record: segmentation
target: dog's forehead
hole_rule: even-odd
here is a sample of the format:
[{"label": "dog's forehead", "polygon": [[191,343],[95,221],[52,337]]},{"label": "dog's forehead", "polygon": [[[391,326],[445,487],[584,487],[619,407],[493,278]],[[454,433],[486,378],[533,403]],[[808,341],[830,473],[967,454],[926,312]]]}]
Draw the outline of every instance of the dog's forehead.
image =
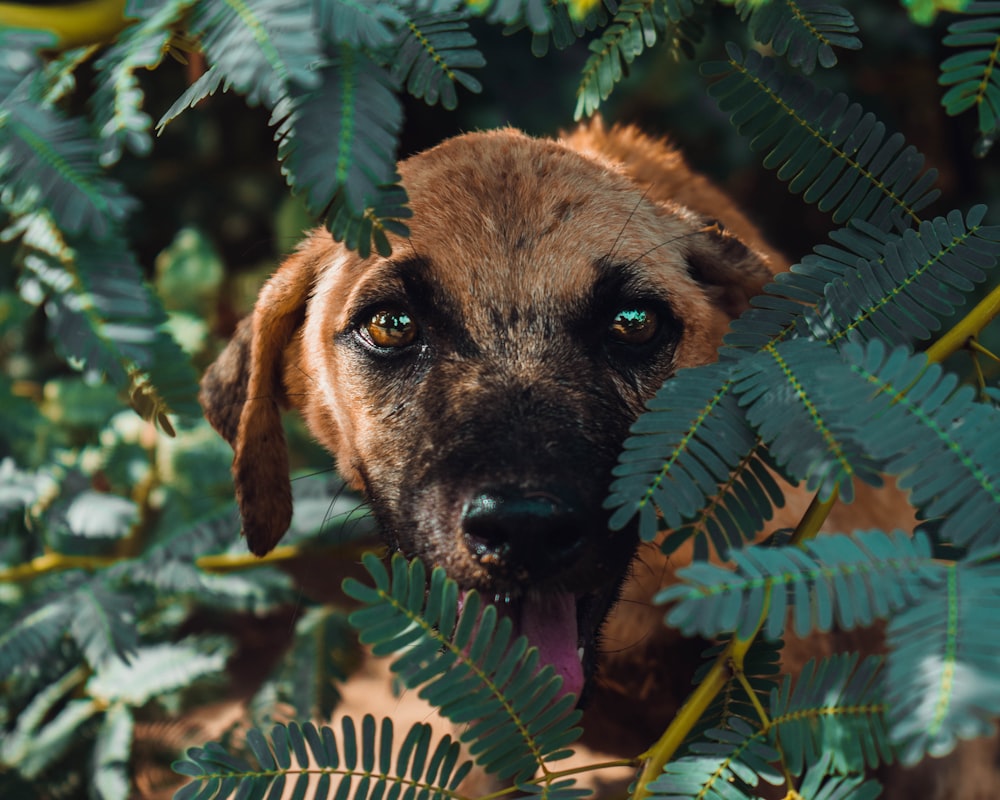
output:
[{"label": "dog's forehead", "polygon": [[612,167],[551,141],[533,139],[510,130],[460,136],[400,164],[401,173],[414,211],[409,238],[398,248],[435,265],[436,279],[453,292],[505,299],[512,303],[537,302],[541,297],[561,302],[587,295],[597,277],[599,264],[648,260],[665,273],[683,268],[682,241],[691,223],[645,200],[642,191]]}]

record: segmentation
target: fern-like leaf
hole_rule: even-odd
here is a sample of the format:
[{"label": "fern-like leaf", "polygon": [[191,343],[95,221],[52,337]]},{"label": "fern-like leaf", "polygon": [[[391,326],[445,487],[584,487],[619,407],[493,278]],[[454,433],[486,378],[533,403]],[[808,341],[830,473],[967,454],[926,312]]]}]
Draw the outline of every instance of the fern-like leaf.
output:
[{"label": "fern-like leaf", "polygon": [[645,540],[652,540],[660,528],[659,512],[667,529],[677,528],[703,508],[706,499],[715,496],[720,486],[729,480],[731,471],[756,445],[756,438],[747,424],[732,392],[732,364],[719,363],[680,372],[665,383],[633,426],[614,472],[614,480],[604,507],[614,509],[610,522],[611,528],[622,529],[638,512],[640,536]]},{"label": "fern-like leaf", "polygon": [[601,37],[591,42],[589,46],[591,53],[584,67],[580,83],[577,89],[577,105],[573,117],[578,120],[595,112],[602,101],[606,100],[615,86],[627,73],[628,65],[648,47],[652,47],[666,31],[667,19],[663,6],[658,0],[626,0],[619,8],[611,23],[602,33]]},{"label": "fern-like leaf", "polygon": [[837,344],[850,337],[859,336],[863,339],[878,337],[888,344],[907,344],[930,337],[976,285],[984,281],[1000,255],[1000,227],[982,225],[987,208],[976,205],[963,221],[961,212],[953,211],[947,217],[921,222],[917,230],[909,229],[887,242],[878,258],[861,262],[825,287],[824,300],[813,312],[806,315],[806,325],[813,335],[826,338],[828,344]]},{"label": "fern-like leaf", "polygon": [[771,471],[773,465],[760,443],[747,453],[733,469],[729,477],[694,517],[669,532],[661,544],[662,552],[670,554],[686,541],[694,539],[694,560],[707,560],[711,549],[722,558],[731,550],[741,547],[763,529],[773,515],[774,508],[782,506],[784,501],[783,494]]},{"label": "fern-like leaf", "polygon": [[31,669],[51,656],[58,644],[64,636],[72,620],[73,610],[72,606],[60,603],[48,603],[27,614],[0,634],[0,679],[5,681],[17,672]]},{"label": "fern-like leaf", "polygon": [[247,733],[247,742],[257,763],[232,755],[220,744],[211,742],[203,747],[188,749],[185,759],[173,763],[174,771],[192,778],[175,796],[175,800],[211,797],[220,800],[231,797],[277,797],[288,783],[294,797],[304,797],[307,789],[312,788],[310,797],[327,798],[332,790],[339,800],[364,800],[398,796],[441,799],[455,796],[455,791],[473,765],[471,761],[459,761],[460,745],[446,735],[433,744],[431,726],[416,722],[399,745],[395,745],[393,720],[386,718],[378,725],[372,715],[362,718],[360,733],[352,717],[343,718],[340,737],[329,726],[316,727],[312,723],[275,725],[267,737],[255,727]]},{"label": "fern-like leaf", "polygon": [[[139,267],[124,241],[115,233],[99,244],[83,238],[72,245],[63,240],[53,221],[43,214],[35,214],[25,219],[23,242],[29,249],[22,262],[30,282],[22,284],[22,296],[44,304],[50,335],[57,350],[70,363],[93,374],[103,374],[136,397],[144,399],[148,419],[163,419],[169,411],[189,418],[199,416],[196,376],[190,361],[163,326],[167,316],[154,292],[145,284]],[[155,383],[145,384],[145,374],[161,384],[162,392]]]},{"label": "fern-like leaf", "polygon": [[[810,308],[824,302],[827,286],[842,279],[849,271],[856,269],[860,261],[881,262],[888,243],[899,238],[860,220],[851,220],[848,226],[830,233],[831,242],[818,245],[798,263],[791,266],[790,270],[776,275],[774,281],[766,285],[762,294],[751,298],[751,307],[733,322],[725,338],[725,345],[744,351],[762,351],[787,339],[810,334],[809,328],[801,322]],[[741,357],[724,349],[721,357]]]},{"label": "fern-like leaf", "polygon": [[0,205],[14,216],[29,215],[43,207],[51,214],[55,224],[65,235],[85,235],[99,241],[107,239],[133,208],[135,203],[125,192],[121,184],[104,175],[98,162],[98,145],[89,135],[86,123],[80,119],[64,118],[32,101],[26,93],[16,90],[0,103],[0,181],[5,186]]},{"label": "fern-like leaf", "polygon": [[[729,718],[739,718],[752,726],[760,724],[758,708],[767,706],[771,693],[780,677],[780,659],[784,641],[760,636],[753,641],[743,657],[741,669],[747,684],[753,693],[753,697],[748,693],[743,682],[739,680],[728,681],[688,736],[688,741],[698,741],[708,729],[722,727]],[[721,637],[721,641],[701,654],[703,662],[692,678],[692,686],[699,686],[729,644],[729,637]]]},{"label": "fern-like leaf", "polygon": [[469,4],[473,12],[485,16],[489,23],[500,23],[512,27],[526,25],[534,35],[546,35],[553,29],[555,13],[549,0],[470,0]]},{"label": "fern-like leaf", "polygon": [[137,707],[155,697],[187,687],[197,680],[222,673],[233,648],[229,644],[215,637],[187,637],[179,642],[148,645],[138,648],[127,663],[119,659],[104,660],[87,683],[87,689],[92,696],[109,703],[121,701]]},{"label": "fern-like leaf", "polygon": [[18,716],[13,730],[7,731],[0,741],[0,762],[13,767],[28,780],[34,779],[64,756],[80,739],[87,725],[100,711],[98,703],[86,698],[70,699],[63,704],[68,688],[79,682],[79,673],[71,672],[62,680],[57,681],[41,691]]},{"label": "fern-like leaf", "polygon": [[937,172],[932,169],[922,173],[924,158],[898,134],[885,138],[885,126],[842,94],[815,90],[807,80],[778,74],[774,61],[751,51],[744,57],[736,45],[728,44],[729,61],[705,64],[702,73],[721,78],[708,89],[740,133],[750,138],[751,149],[768,151],[763,164],[777,170],[778,178],[789,182],[788,189],[833,215],[837,223],[853,217],[885,229],[906,227],[919,220],[918,212],[935,199],[940,192],[932,188]]},{"label": "fern-like leaf", "polygon": [[673,604],[666,618],[668,624],[679,628],[685,635],[717,636],[731,631],[740,638],[750,637],[762,621],[764,636],[776,639],[783,634],[790,608],[796,634],[802,638],[815,630],[827,632],[836,624],[844,630],[867,626],[916,601],[928,587],[940,584],[944,575],[932,556],[928,538],[919,534],[912,539],[901,533],[888,536],[878,530],[853,536],[829,535],[807,542],[804,549],[793,546],[771,548],[753,547],[729,553],[734,569],[699,562],[679,571],[680,582],[661,591],[656,602]]},{"label": "fern-like leaf", "polygon": [[333,0],[315,5],[317,18],[328,41],[337,45],[361,46],[371,51],[389,48],[398,40],[400,31],[404,29],[408,20],[403,10],[392,4],[369,0]]},{"label": "fern-like leaf", "polygon": [[[188,33],[199,38],[208,62],[218,73],[217,79],[247,98],[248,103],[272,108],[294,88],[307,91],[319,87],[321,79],[316,70],[322,56],[311,0],[199,0],[188,23]],[[187,99],[192,106],[198,98]]]},{"label": "fern-like leaf", "polygon": [[855,380],[838,371],[839,380],[823,382],[831,401],[844,407],[854,403],[858,439],[872,455],[883,461],[885,472],[899,476],[899,486],[910,491],[910,500],[926,518],[943,517],[940,534],[958,545],[979,548],[996,546],[1000,538],[1000,455],[991,444],[991,433],[1000,427],[1000,411],[991,405],[975,402],[973,388],[966,386],[956,390],[957,378],[935,364],[928,366],[924,355],[910,356],[902,349],[889,352],[878,338],[863,347],[851,343],[843,351]]},{"label": "fern-like leaf", "polygon": [[332,214],[336,198],[340,197],[352,219],[363,219],[367,210],[380,202],[384,187],[395,183],[397,138],[402,120],[401,105],[391,89],[388,75],[366,55],[347,47],[341,47],[338,52],[318,73],[322,81],[319,88],[279,104],[272,118],[283,172],[292,188],[302,193],[309,208],[316,214]]},{"label": "fern-like leaf", "polygon": [[894,618],[889,627],[888,701],[892,740],[899,749],[901,762],[912,765],[927,755],[942,756],[952,751],[958,740],[990,735],[995,731],[995,719],[1000,713],[1000,680],[996,669],[1000,659],[1000,642],[985,634],[1000,611],[1000,567],[994,550],[983,558],[946,566],[946,580],[912,607]]},{"label": "fern-like leaf", "polygon": [[808,74],[813,72],[817,63],[828,69],[838,63],[834,47],[856,50],[861,48],[861,41],[854,35],[858,28],[851,13],[840,6],[819,0],[786,0],[782,2],[760,2],[756,0],[737,0],[736,7],[742,19],[749,19],[749,29],[754,38],[763,45],[771,47],[777,55],[786,56],[790,64]]},{"label": "fern-like leaf", "polygon": [[805,481],[808,489],[817,492],[821,500],[826,500],[837,490],[847,503],[853,499],[854,478],[877,486],[882,483],[876,467],[852,435],[853,423],[842,415],[829,413],[814,395],[815,382],[811,378],[824,361],[841,364],[836,355],[807,340],[795,340],[775,346],[767,346],[763,352],[740,361],[733,374],[733,391],[746,411],[746,418],[766,444],[776,463],[796,481]]},{"label": "fern-like leaf", "polygon": [[998,69],[1000,58],[1000,17],[996,16],[996,7],[989,3],[970,3],[964,13],[977,16],[951,23],[943,42],[946,46],[964,48],[962,52],[945,59],[940,66],[939,84],[950,87],[940,101],[948,114],[954,116],[972,108],[977,110],[979,132],[985,136],[993,135],[1000,126],[1000,73]]},{"label": "fern-like leaf", "polygon": [[372,588],[349,578],[344,585],[345,592],[365,606],[352,614],[349,621],[359,630],[361,642],[371,644],[375,655],[401,653],[390,665],[409,689],[421,686],[420,696],[439,709],[441,714],[456,723],[468,723],[460,738],[471,743],[469,752],[484,769],[502,779],[524,780],[534,774],[542,763],[567,756],[566,747],[579,736],[575,696],[569,693],[557,699],[562,680],[548,664],[539,670],[537,649],[529,647],[525,636],[512,640],[513,624],[509,617],[501,617],[494,606],[483,607],[478,592],[469,591],[460,599],[459,587],[439,566],[432,571],[429,584],[421,561],[408,562],[398,554],[392,558],[392,577],[373,554],[365,554],[365,565],[376,583]]},{"label": "fern-like leaf", "polygon": [[[547,9],[552,19],[543,30],[533,30],[527,21],[518,17],[512,20],[500,20],[508,23],[504,30],[504,35],[512,35],[526,28],[531,29],[531,53],[540,59],[548,54],[551,46],[559,50],[567,49],[587,33],[606,26],[608,22],[608,14],[615,14],[618,10],[618,3],[614,0],[604,0],[582,18],[577,18],[571,11],[568,3],[548,4]],[[513,5],[502,0],[493,6],[494,8],[507,7]]]},{"label": "fern-like leaf", "polygon": [[767,743],[764,731],[739,718],[728,719],[725,726],[708,730],[700,740],[690,743],[689,753],[668,763],[662,775],[647,786],[651,797],[666,800],[688,800],[693,797],[722,797],[733,800],[760,796],[755,790],[762,780],[773,785],[780,785],[785,777],[773,766],[779,759],[779,753]]},{"label": "fern-like leaf", "polygon": [[125,703],[118,703],[111,706],[105,714],[94,743],[92,784],[100,798],[127,798],[131,790],[131,779],[129,766],[131,762],[134,722],[131,709]]},{"label": "fern-like leaf", "polygon": [[795,682],[787,675],[780,686],[773,691],[769,711],[769,743],[779,749],[791,774],[801,774],[807,766],[822,762],[824,755],[832,758],[832,769],[841,774],[862,774],[882,763],[891,763],[895,754],[890,744],[886,715],[887,707],[882,677],[883,658],[879,656],[870,656],[859,662],[858,654],[835,654],[824,659],[807,663]]},{"label": "fern-like leaf", "polygon": [[116,163],[125,149],[139,156],[147,156],[152,147],[150,132],[153,120],[143,108],[144,94],[136,77],[136,70],[152,69],[159,64],[173,34],[172,27],[196,0],[170,0],[150,10],[140,7],[141,19],[125,29],[95,63],[97,86],[90,100],[98,140],[101,144],[100,163],[106,167]]},{"label": "fern-like leaf", "polygon": [[465,11],[447,14],[422,14],[412,17],[407,24],[407,31],[398,46],[392,60],[392,79],[396,85],[405,87],[412,96],[423,100],[429,105],[435,105],[439,100],[445,109],[455,109],[458,103],[456,85],[461,85],[473,93],[481,92],[481,83],[465,70],[485,66],[485,59],[476,48],[476,40],[469,31]]},{"label": "fern-like leaf", "polygon": [[90,664],[95,667],[113,659],[128,663],[138,644],[134,598],[127,594],[112,591],[98,579],[84,585],[63,601],[74,615],[68,629],[70,634]]}]

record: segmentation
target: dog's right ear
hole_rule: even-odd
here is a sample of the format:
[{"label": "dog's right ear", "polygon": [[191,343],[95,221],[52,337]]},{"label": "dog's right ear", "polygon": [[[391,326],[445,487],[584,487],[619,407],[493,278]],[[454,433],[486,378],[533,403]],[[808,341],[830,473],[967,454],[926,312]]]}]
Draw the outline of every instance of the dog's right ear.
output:
[{"label": "dog's right ear", "polygon": [[284,351],[304,318],[308,299],[313,289],[319,262],[314,253],[305,249],[288,258],[262,288],[252,314],[240,323],[232,340],[203,376],[199,398],[207,419],[235,450],[232,471],[243,530],[250,550],[260,557],[272,550],[287,530],[291,521],[292,505],[288,455],[281,419],[281,408],[289,404],[282,380]]}]

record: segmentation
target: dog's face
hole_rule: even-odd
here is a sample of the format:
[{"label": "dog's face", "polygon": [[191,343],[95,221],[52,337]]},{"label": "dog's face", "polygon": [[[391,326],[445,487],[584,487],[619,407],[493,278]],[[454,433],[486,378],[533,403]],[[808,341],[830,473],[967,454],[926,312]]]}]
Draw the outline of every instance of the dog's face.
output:
[{"label": "dog's face", "polygon": [[635,532],[610,532],[602,504],[622,442],[644,403],[677,368],[711,361],[734,297],[752,294],[769,275],[760,258],[716,225],[680,207],[654,204],[627,176],[565,146],[505,132],[462,136],[400,164],[414,214],[409,238],[394,240],[392,256],[361,259],[318,231],[267,283],[253,315],[205,378],[203,400],[208,417],[236,448],[234,471],[249,547],[260,554],[273,547],[288,525],[287,468],[277,411],[279,401],[298,407],[316,438],[330,450],[347,481],[364,491],[390,544],[446,570],[461,585],[497,600],[564,678],[564,690],[579,692],[594,662],[594,642],[636,550]]}]

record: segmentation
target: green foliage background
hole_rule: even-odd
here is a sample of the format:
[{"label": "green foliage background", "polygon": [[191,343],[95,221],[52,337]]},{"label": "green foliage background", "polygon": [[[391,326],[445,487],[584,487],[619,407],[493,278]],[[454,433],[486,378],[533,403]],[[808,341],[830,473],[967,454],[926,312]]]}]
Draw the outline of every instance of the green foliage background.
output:
[{"label": "green foliage background", "polygon": [[[187,775],[180,797],[262,796],[285,787],[312,796],[455,796],[469,766],[450,737],[435,741],[423,725],[397,735],[390,721],[353,720],[336,732],[321,725],[337,703],[336,682],[356,665],[358,634],[457,723],[472,759],[525,794],[576,797],[573,775],[552,768],[576,739],[578,715],[554,698],[559,681],[494,612],[472,599],[459,610],[455,584],[418,563],[365,561],[368,572],[331,591],[374,533],[363,507],[328,470],[328,463],[291,419],[296,519],[283,547],[262,563],[246,557],[232,500],[228,448],[199,417],[195,379],[251,305],[257,286],[311,223],[322,222],[353,247],[385,249],[384,230],[406,226],[405,193],[396,185],[395,160],[463,129],[510,124],[547,135],[600,107],[606,117],[669,133],[697,167],[725,185],[797,264],[735,325],[719,364],[682,374],[666,384],[632,431],[607,502],[617,527],[637,516],[645,539],[668,527],[667,550],[694,536],[697,557],[729,554],[725,568],[699,561],[663,596],[672,626],[722,642],[707,658],[692,707],[641,760],[635,796],[752,795],[759,783],[794,781],[803,797],[876,796],[870,767],[950,752],[959,739],[989,734],[1000,707],[1000,647],[990,637],[1000,592],[997,568],[1000,443],[989,319],[995,314],[997,160],[999,3],[976,3],[935,19],[935,4],[659,0],[572,6],[523,0],[475,3],[330,0],[132,0],[126,11],[138,21],[95,46],[61,51],[49,32],[0,29],[0,586],[0,797],[120,797],[168,791]],[[883,474],[898,476],[927,521],[915,538],[873,530],[814,539],[816,516],[764,546],[746,546],[765,526],[777,495],[766,466],[817,490],[816,512]],[[775,679],[776,652],[788,620],[796,633],[888,621],[888,659],[838,655],[817,662],[795,681]],[[250,721],[208,725],[213,701],[250,696]],[[972,352],[936,365],[973,336]],[[959,324],[956,347],[940,333]]]}]

